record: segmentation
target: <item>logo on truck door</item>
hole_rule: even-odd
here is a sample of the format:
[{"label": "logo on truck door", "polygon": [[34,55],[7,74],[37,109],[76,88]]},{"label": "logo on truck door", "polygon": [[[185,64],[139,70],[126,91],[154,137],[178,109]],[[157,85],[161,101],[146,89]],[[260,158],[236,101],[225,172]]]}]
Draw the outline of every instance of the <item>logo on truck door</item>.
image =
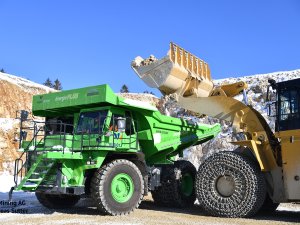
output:
[{"label": "logo on truck door", "polygon": [[122,137],[122,134],[120,133],[116,133],[115,131],[114,136],[115,139],[120,139],[121,141]]}]

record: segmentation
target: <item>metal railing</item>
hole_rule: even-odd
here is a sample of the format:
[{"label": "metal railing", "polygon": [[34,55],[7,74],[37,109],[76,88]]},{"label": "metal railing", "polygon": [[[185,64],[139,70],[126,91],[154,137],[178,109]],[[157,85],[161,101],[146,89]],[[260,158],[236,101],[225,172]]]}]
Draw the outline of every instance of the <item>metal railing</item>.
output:
[{"label": "metal railing", "polygon": [[[23,151],[19,158],[15,159],[14,176],[14,181],[17,186],[19,181],[23,179],[23,175],[27,173],[32,165],[32,161],[37,159],[37,156],[41,153],[52,151],[61,151],[64,155],[66,151],[73,154],[87,150],[101,150],[101,148],[116,148],[120,147],[130,149],[139,149],[138,140],[138,132],[135,131],[132,125],[132,118],[124,118],[129,121],[130,126],[123,131],[125,132],[117,132],[119,131],[113,128],[117,126],[115,123],[115,118],[105,116],[103,123],[96,132],[92,132],[92,127],[89,128],[89,132],[77,132],[72,124],[63,123],[62,121],[56,122],[49,122],[29,120],[21,120],[20,135],[20,147]],[[111,121],[112,118],[112,125],[113,129],[107,126],[107,120]],[[32,136],[31,140],[27,143],[25,139],[27,136]],[[54,130],[49,129],[52,127],[58,128]],[[30,125],[25,126],[23,125],[27,123]],[[26,135],[23,135],[25,131]],[[28,135],[28,132],[32,133]]]}]

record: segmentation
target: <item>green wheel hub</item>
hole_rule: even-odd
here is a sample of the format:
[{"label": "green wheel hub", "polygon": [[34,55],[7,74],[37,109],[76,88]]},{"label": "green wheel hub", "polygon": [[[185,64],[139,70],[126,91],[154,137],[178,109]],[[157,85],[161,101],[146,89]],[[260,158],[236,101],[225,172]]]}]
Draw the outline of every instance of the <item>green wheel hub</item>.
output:
[{"label": "green wheel hub", "polygon": [[114,200],[120,203],[124,203],[128,201],[132,196],[134,191],[134,184],[132,179],[129,175],[124,173],[119,173],[121,174],[117,174],[113,179],[111,183],[111,193]]},{"label": "green wheel hub", "polygon": [[194,184],[192,175],[188,173],[187,173],[183,175],[182,178],[180,186],[181,192],[186,196],[191,196],[193,192],[193,188]]}]

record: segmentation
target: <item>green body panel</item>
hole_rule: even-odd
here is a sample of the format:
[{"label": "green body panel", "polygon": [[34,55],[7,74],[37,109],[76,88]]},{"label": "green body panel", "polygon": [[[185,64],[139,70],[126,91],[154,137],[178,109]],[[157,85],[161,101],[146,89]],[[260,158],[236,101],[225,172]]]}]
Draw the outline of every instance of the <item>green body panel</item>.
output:
[{"label": "green body panel", "polygon": [[212,126],[210,125],[202,124],[190,125],[186,120],[162,115],[159,111],[150,111],[146,113],[137,113],[137,117],[139,121],[144,121],[141,125],[143,131],[141,131],[141,137],[139,141],[147,162],[151,165],[151,164],[155,164],[168,163],[167,155],[172,156],[179,154],[186,148],[196,144],[200,144],[215,137],[220,131],[220,125],[218,124]]},{"label": "green body panel", "polygon": [[129,175],[124,173],[119,173],[121,174],[117,174],[113,179],[111,183],[111,193],[113,198],[119,203],[124,203],[128,201],[132,196],[134,192],[134,183],[132,179]]},{"label": "green body panel", "polygon": [[99,85],[101,86],[96,86],[65,91],[46,94],[33,96],[32,111],[34,115],[45,116],[45,117],[52,113],[55,114],[74,112],[78,112],[78,109],[89,108],[95,107],[100,105],[109,104],[113,105],[117,104],[118,98],[111,89],[108,85]]},{"label": "green body panel", "polygon": [[[144,154],[145,161],[148,166],[173,163],[174,156],[183,154],[183,150],[188,147],[205,142],[215,137],[221,130],[220,125],[190,124],[187,120],[162,115],[153,105],[120,97],[113,93],[108,85],[100,85],[91,87],[34,96],[32,109],[34,116],[42,116],[48,119],[58,118],[71,122],[72,129],[60,125],[59,132],[45,134],[44,138],[40,140],[23,141],[21,150],[31,154],[31,167],[27,171],[26,175],[16,188],[20,190],[34,191],[53,178],[53,180],[58,168],[62,172],[61,187],[77,187],[84,186],[84,175],[87,170],[100,168],[107,156],[115,154],[125,157],[129,154]],[[112,192],[119,201],[126,201],[118,197],[118,186],[130,185],[129,180],[122,176],[115,182]],[[126,125],[124,130],[115,127],[119,118],[126,118]],[[89,118],[95,114],[99,120],[93,127],[89,124],[94,120]],[[42,173],[36,172],[48,163],[52,164]],[[92,133],[92,127],[97,129],[97,132]]]},{"label": "green body panel", "polygon": [[[51,115],[59,115],[62,113],[73,113],[78,112],[82,109],[86,109],[91,108],[102,106],[113,105],[124,106],[130,108],[136,108],[135,104],[134,106],[135,101],[134,101],[117,96],[108,85],[98,85],[100,86],[95,86],[52,93],[40,95],[33,96],[32,111],[34,115],[43,116],[45,117]],[[138,106],[138,108],[142,109],[153,110],[157,110],[153,107],[145,106]]]}]

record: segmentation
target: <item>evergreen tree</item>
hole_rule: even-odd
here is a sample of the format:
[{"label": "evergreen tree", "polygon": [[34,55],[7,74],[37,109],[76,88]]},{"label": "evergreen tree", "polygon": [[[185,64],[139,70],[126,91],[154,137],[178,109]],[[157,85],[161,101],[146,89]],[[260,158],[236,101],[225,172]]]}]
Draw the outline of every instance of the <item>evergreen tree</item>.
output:
[{"label": "evergreen tree", "polygon": [[121,88],[120,92],[123,93],[129,93],[129,89],[128,89],[127,85],[124,84]]},{"label": "evergreen tree", "polygon": [[43,84],[44,85],[48,87],[53,88],[53,84],[51,80],[48,78],[47,79]]},{"label": "evergreen tree", "polygon": [[5,73],[5,70],[2,68],[0,71],[0,72]]},{"label": "evergreen tree", "polygon": [[54,82],[53,88],[56,90],[62,90],[62,84],[61,83],[57,78]]}]

